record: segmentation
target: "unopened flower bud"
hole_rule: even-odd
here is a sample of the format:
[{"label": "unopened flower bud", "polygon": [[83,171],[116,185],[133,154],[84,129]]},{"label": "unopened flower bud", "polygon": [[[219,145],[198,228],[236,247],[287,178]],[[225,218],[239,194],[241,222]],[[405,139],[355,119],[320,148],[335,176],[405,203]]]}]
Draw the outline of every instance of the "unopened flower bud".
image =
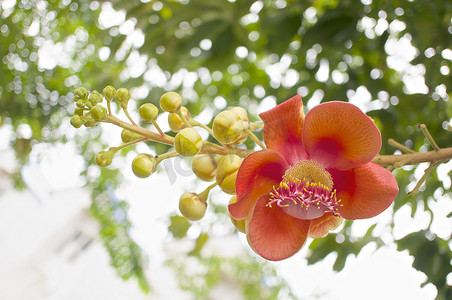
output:
[{"label": "unopened flower bud", "polygon": [[83,121],[79,115],[75,115],[71,118],[70,122],[72,126],[76,128],[80,128],[85,122],[86,121]]},{"label": "unopened flower bud", "polygon": [[85,104],[83,100],[78,100],[76,103],[77,107],[81,108],[85,107]]},{"label": "unopened flower bud", "polygon": [[129,101],[131,97],[130,93],[127,89],[123,88],[121,88],[117,90],[116,95],[116,100],[123,106],[127,107]]},{"label": "unopened flower bud", "polygon": [[[175,113],[170,113],[168,116],[168,123],[170,127],[173,132],[178,132],[187,126],[179,115]],[[181,107],[181,111],[184,116],[188,119],[192,116],[190,114],[186,107]]]},{"label": "unopened flower bud", "polygon": [[110,151],[110,150],[108,151],[101,151],[96,155],[95,160],[97,164],[101,167],[105,167],[109,166],[112,162],[113,157],[115,153],[115,151]]},{"label": "unopened flower bud", "polygon": [[207,207],[205,200],[200,198],[198,194],[188,192],[184,192],[181,196],[179,200],[179,209],[182,215],[188,219],[192,221],[196,221],[201,219],[204,215],[206,211]]},{"label": "unopened flower bud", "polygon": [[[235,113],[239,116],[243,123],[243,127],[245,128],[249,128],[250,121],[249,120],[247,113],[245,109],[241,107],[233,107],[228,110]],[[237,141],[234,142],[229,144],[230,145],[238,145],[243,143],[248,137],[248,133],[244,130],[243,129],[242,133]]]},{"label": "unopened flower bud", "polygon": [[158,115],[158,109],[154,104],[150,103],[144,103],[139,109],[140,118],[146,122],[150,122],[155,121]]},{"label": "unopened flower bud", "polygon": [[103,99],[103,96],[96,91],[92,91],[94,92],[89,96],[89,100],[93,106],[94,105],[101,103]]},{"label": "unopened flower bud", "polygon": [[203,143],[202,138],[196,130],[192,128],[183,128],[175,137],[174,144],[176,152],[183,156],[190,157],[188,156],[193,156],[199,153],[202,147]]},{"label": "unopened flower bud", "polygon": [[76,108],[74,113],[76,114],[74,115],[83,116],[84,114],[84,109],[78,108]]},{"label": "unopened flower bud", "polygon": [[182,101],[181,97],[178,93],[174,92],[168,92],[164,94],[163,94],[160,99],[160,105],[163,111],[170,112],[174,112],[178,110],[181,106]]},{"label": "unopened flower bud", "polygon": [[232,111],[223,111],[216,116],[213,122],[212,129],[216,139],[222,143],[228,145],[226,144],[231,144],[239,140],[242,136],[244,129],[243,122],[239,115]]},{"label": "unopened flower bud", "polygon": [[132,170],[135,175],[140,178],[144,178],[148,177],[155,171],[157,163],[156,164],[157,160],[153,157],[147,154],[140,154],[133,160],[132,165]]},{"label": "unopened flower bud", "polygon": [[215,178],[216,174],[216,170],[218,165],[217,159],[211,155],[207,154],[199,154],[195,156],[194,155],[192,162],[192,169],[196,176],[200,179],[206,181],[211,181]]},{"label": "unopened flower bud", "polygon": [[104,119],[105,119],[106,115],[107,115],[107,111],[103,106],[99,105],[96,105],[91,108],[90,113],[91,117],[96,121],[100,121]]},{"label": "unopened flower bud", "polygon": [[84,98],[88,96],[89,92],[83,87],[80,87],[78,88],[74,91],[75,95],[79,97],[80,98]]},{"label": "unopened flower bud", "polygon": [[237,172],[242,162],[240,157],[234,154],[230,154],[224,156],[220,161],[217,168],[216,181],[218,185],[224,192],[232,195],[235,194],[235,183],[237,175]]},{"label": "unopened flower bud", "polygon": [[89,119],[85,121],[84,126],[87,127],[94,127],[97,123],[94,119],[90,118]]},{"label": "unopened flower bud", "polygon": [[[234,219],[230,214],[230,218],[232,223],[236,228],[239,231],[243,233],[246,233],[245,226],[245,219],[239,220]],[[229,204],[232,204],[236,202],[238,197],[234,196],[230,199]]]},{"label": "unopened flower bud", "polygon": [[138,139],[143,138],[143,136],[134,132],[130,131],[126,129],[123,129],[121,133],[121,138],[124,143],[127,143]]},{"label": "unopened flower bud", "polygon": [[115,88],[111,86],[108,86],[103,89],[103,93],[105,97],[108,101],[111,101],[116,95],[116,90]]}]

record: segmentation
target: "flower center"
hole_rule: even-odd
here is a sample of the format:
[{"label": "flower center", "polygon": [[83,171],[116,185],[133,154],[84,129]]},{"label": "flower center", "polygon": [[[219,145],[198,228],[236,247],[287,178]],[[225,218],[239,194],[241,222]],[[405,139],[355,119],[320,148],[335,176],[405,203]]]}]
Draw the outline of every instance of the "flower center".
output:
[{"label": "flower center", "polygon": [[288,214],[299,219],[314,219],[320,217],[327,212],[333,213],[335,216],[339,216],[338,209],[341,205],[341,200],[337,199],[336,190],[332,189],[333,185],[333,181],[331,176],[321,165],[314,161],[310,160],[301,161],[294,165],[286,171],[281,182],[278,187],[274,187],[270,194],[269,203],[266,205],[271,208],[274,203],[281,208]]}]

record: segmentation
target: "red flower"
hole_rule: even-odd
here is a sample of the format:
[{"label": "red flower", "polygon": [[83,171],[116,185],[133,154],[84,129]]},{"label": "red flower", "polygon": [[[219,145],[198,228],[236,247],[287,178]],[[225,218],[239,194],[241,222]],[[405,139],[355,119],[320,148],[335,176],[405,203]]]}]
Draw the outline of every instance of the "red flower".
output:
[{"label": "red flower", "polygon": [[373,121],[352,104],[336,101],[321,104],[311,109],[305,118],[301,97],[297,95],[274,108],[259,115],[264,122],[264,140],[268,149],[256,152],[245,158],[237,174],[236,186],[237,202],[229,205],[229,211],[234,219],[246,219],[246,232],[249,243],[256,253],[269,260],[282,260],[294,255],[303,245],[308,237],[322,237],[327,235],[329,230],[336,228],[342,223],[343,219],[361,219],[374,217],[390,206],[398,192],[397,182],[391,172],[371,161],[381,149],[381,135]]}]

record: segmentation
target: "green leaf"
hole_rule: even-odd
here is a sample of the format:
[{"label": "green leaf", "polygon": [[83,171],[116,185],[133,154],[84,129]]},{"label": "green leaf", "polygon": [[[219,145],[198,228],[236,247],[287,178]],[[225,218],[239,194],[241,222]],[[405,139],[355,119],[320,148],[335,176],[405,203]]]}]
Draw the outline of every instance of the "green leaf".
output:
[{"label": "green leaf", "polygon": [[208,233],[201,233],[197,239],[195,244],[195,248],[190,252],[189,251],[188,255],[199,255],[201,250],[207,241],[209,236]]},{"label": "green leaf", "polygon": [[185,237],[186,234],[191,225],[189,221],[184,217],[175,215],[170,217],[170,224],[168,228],[168,229],[172,234],[175,238],[181,238]]}]

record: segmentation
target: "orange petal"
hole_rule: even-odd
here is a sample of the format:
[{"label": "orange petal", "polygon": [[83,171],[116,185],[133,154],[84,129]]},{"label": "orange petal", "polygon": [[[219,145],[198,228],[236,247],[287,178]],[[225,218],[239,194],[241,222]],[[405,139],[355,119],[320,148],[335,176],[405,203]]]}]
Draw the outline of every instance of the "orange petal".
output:
[{"label": "orange petal", "polygon": [[269,149],[255,152],[245,158],[240,167],[237,174],[236,187],[237,202],[233,203],[228,206],[230,214],[232,215],[234,219],[244,219],[249,215],[257,200],[263,195],[273,188],[273,186],[279,184],[285,171],[288,167],[284,159],[275,151]]},{"label": "orange petal", "polygon": [[303,131],[303,144],[311,159],[315,160],[322,164],[327,168],[332,168],[340,170],[347,170],[369,162],[376,156],[380,150],[382,142],[380,133],[373,121],[354,105],[346,102],[333,101],[325,103],[319,105],[310,110],[306,116]]},{"label": "orange petal", "polygon": [[399,189],[394,175],[386,169],[374,163],[371,162],[350,170],[345,171],[329,170],[333,178],[334,187],[337,191],[337,196],[343,205],[338,211],[341,216],[346,219],[363,219],[373,217],[381,213],[391,205],[398,193]]},{"label": "orange petal", "polygon": [[293,255],[299,251],[305,242],[308,234],[310,224],[310,220],[303,220],[292,217],[283,212],[279,207],[275,206],[271,208],[266,206],[268,202],[268,195],[260,197],[257,202],[247,227],[247,235],[249,243],[255,252],[268,260],[276,261],[285,259]]},{"label": "orange petal", "polygon": [[334,230],[335,229],[341,225],[343,221],[343,218],[334,216],[332,213],[325,213],[322,217],[315,219],[311,220],[311,225],[310,227],[308,236],[312,238],[321,238],[327,236],[330,230]]},{"label": "orange petal", "polygon": [[302,132],[304,116],[302,99],[300,95],[297,95],[270,110],[259,115],[264,123],[263,136],[267,147],[280,153],[285,159],[291,165],[302,159],[306,159],[307,155],[302,146]]}]

